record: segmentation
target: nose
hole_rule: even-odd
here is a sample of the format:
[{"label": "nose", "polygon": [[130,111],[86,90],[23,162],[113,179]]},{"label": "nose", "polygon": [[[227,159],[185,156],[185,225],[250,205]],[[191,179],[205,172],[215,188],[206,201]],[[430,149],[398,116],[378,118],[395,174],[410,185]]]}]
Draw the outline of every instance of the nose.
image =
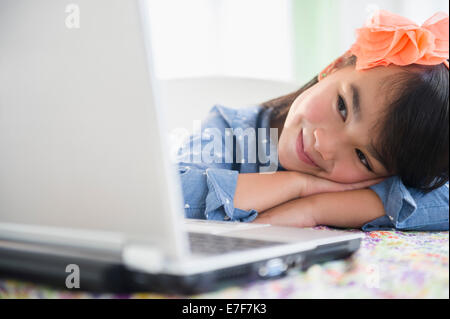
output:
[{"label": "nose", "polygon": [[324,161],[327,161],[335,159],[335,157],[342,141],[341,137],[337,136],[337,132],[327,132],[322,128],[318,128],[314,130],[313,134],[315,138],[314,149],[320,154]]}]

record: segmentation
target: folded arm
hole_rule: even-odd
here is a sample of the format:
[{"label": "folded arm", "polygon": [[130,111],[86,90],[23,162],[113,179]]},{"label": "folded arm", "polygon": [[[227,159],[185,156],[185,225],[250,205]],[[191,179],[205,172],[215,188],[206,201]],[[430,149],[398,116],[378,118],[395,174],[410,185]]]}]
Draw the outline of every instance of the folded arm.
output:
[{"label": "folded arm", "polygon": [[382,201],[374,191],[370,189],[359,189],[348,191],[316,194],[290,201],[269,209],[261,213],[253,222],[258,223],[266,223],[283,226],[308,227],[312,227],[318,225],[323,225],[348,228],[359,228],[368,222],[385,215],[385,212]]}]

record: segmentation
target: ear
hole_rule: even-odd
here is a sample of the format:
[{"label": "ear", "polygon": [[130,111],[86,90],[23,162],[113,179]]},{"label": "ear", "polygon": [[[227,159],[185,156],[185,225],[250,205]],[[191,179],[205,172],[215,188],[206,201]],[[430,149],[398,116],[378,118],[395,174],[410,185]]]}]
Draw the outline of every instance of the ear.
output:
[{"label": "ear", "polygon": [[335,72],[344,66],[347,60],[352,54],[350,50],[348,50],[331,63],[319,73],[318,77],[318,81],[320,81],[324,78]]}]

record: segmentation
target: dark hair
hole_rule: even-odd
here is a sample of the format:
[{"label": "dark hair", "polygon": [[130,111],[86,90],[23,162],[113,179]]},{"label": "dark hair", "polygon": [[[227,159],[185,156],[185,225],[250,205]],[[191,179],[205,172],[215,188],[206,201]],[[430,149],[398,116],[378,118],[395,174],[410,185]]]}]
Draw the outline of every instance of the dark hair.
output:
[{"label": "dark hair", "polygon": [[[444,185],[449,179],[448,173],[449,163],[449,69],[442,63],[438,65],[413,65],[402,67],[402,71],[395,77],[388,78],[382,85],[387,93],[386,98],[388,105],[381,114],[380,120],[371,130],[377,128],[378,134],[376,149],[381,156],[383,166],[393,175],[399,176],[405,186],[419,189],[425,194]],[[273,99],[262,104],[266,108],[273,108],[271,120],[285,121],[288,112],[294,100],[305,91],[318,83],[317,75],[313,79],[296,91],[281,97]],[[356,56],[351,56],[341,67],[355,64]]]}]

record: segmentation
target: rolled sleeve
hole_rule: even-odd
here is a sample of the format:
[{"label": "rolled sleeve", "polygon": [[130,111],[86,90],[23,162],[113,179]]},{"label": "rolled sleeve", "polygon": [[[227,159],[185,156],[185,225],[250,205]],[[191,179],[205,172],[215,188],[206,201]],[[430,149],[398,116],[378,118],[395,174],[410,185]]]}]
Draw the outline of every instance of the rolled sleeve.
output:
[{"label": "rolled sleeve", "polygon": [[234,207],[234,195],[236,188],[238,173],[237,171],[221,169],[207,169],[206,171],[208,192],[206,199],[206,204],[205,215],[207,219],[220,220],[226,220],[244,222],[252,222],[257,216],[257,211],[252,209],[247,211]]},{"label": "rolled sleeve", "polygon": [[369,231],[395,228],[401,230],[421,230],[425,231],[438,230],[448,230],[449,225],[448,218],[448,183],[440,188],[426,194],[414,188],[409,188],[404,185],[399,177],[393,176],[380,183],[370,187],[379,197],[382,201],[386,215],[365,224],[362,228],[365,231]]},{"label": "rolled sleeve", "polygon": [[[184,199],[185,217],[190,218],[229,221],[249,222],[254,220],[258,214],[256,210],[245,211],[234,207],[234,197],[240,165],[232,160],[236,150],[233,145],[233,136],[227,133],[236,114],[236,110],[225,108],[217,104],[210,111],[208,116],[202,123],[202,130],[190,136],[178,151],[178,161],[183,195]],[[226,139],[230,142],[227,146]]]},{"label": "rolled sleeve", "polygon": [[234,207],[234,195],[236,188],[238,172],[233,170],[214,168],[201,169],[184,165],[180,165],[179,170],[181,181],[183,196],[185,198],[184,209],[186,218],[205,219],[227,221],[250,222],[256,218],[258,214],[256,210],[251,210],[247,211]]}]

